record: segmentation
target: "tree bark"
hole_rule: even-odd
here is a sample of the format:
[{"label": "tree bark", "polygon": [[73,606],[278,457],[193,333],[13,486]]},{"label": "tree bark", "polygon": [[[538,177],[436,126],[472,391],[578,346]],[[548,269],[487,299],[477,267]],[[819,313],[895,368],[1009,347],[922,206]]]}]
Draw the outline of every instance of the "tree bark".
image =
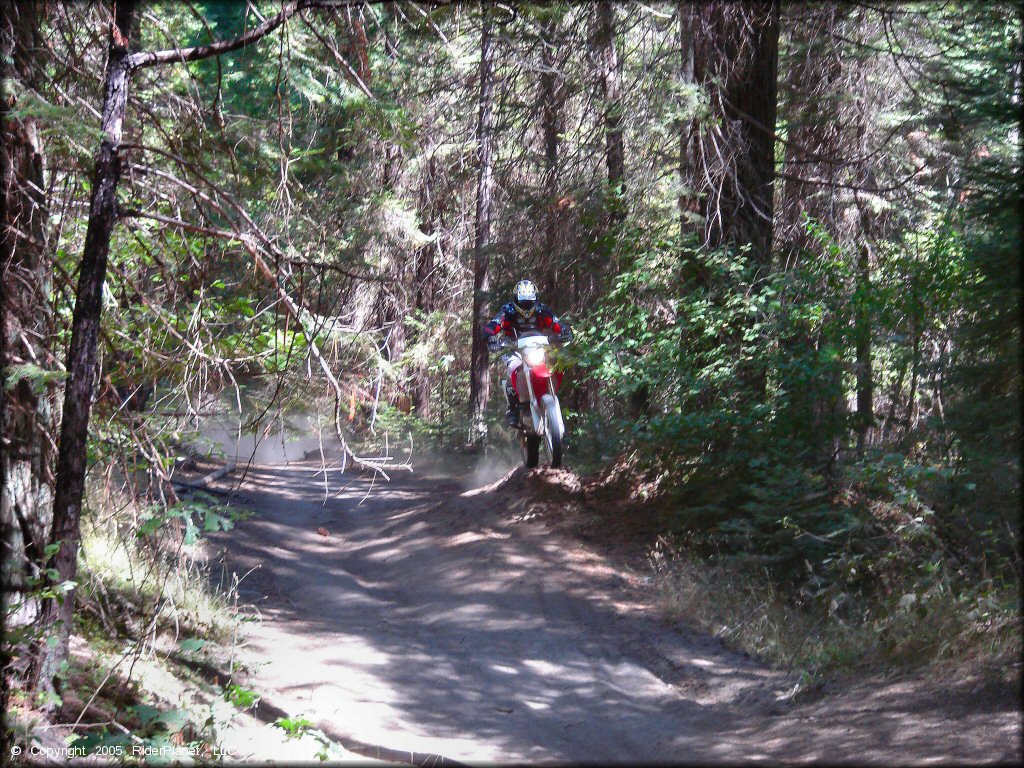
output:
[{"label": "tree bark", "polygon": [[696,114],[698,101],[696,68],[700,26],[700,6],[687,0],[680,0],[677,9],[677,30],[679,50],[679,64],[677,82],[681,95],[681,114],[678,127],[679,142],[678,173],[679,193],[677,202],[679,221],[679,253],[684,284],[707,290],[710,279],[707,268],[688,245],[687,238],[695,234],[703,234],[700,222],[703,213],[699,191],[702,173],[698,164],[700,127]]},{"label": "tree bark", "polygon": [[772,240],[775,129],[777,105],[778,7],[777,0],[746,0],[739,2],[718,0],[703,7],[706,41],[696,62],[697,79],[711,89],[713,106],[722,117],[721,148],[706,140],[703,155],[716,185],[705,198],[704,210],[706,239],[711,247],[751,245],[753,258],[760,264],[769,264]]},{"label": "tree bark", "polygon": [[[415,252],[413,278],[414,310],[425,319],[436,309],[435,284],[435,252],[439,246],[436,241],[420,245]],[[425,174],[420,186],[419,203],[420,214],[423,221],[422,231],[426,234],[441,238],[441,233],[435,224],[435,220],[439,213],[433,199],[434,186],[436,181],[436,158],[432,152],[428,158]],[[412,371],[412,401],[417,417],[423,421],[429,421],[431,414],[430,400],[431,382],[427,364],[417,364]],[[414,341],[420,343],[422,331],[415,330]]]},{"label": "tree bark", "polygon": [[[58,574],[49,586],[75,582],[80,534],[80,521],[87,463],[88,429],[102,307],[102,293],[112,232],[118,216],[116,194],[121,172],[120,145],[132,70],[173,62],[195,61],[246,47],[258,41],[303,9],[324,5],[316,0],[291,1],[275,16],[238,37],[208,45],[148,53],[130,54],[129,41],[136,0],[119,0],[113,3],[101,123],[102,142],[94,165],[92,194],[82,261],[80,267],[69,349],[49,544],[61,544],[51,564]],[[41,608],[40,623],[50,634],[34,646],[29,670],[32,687],[41,693],[58,693],[61,662],[66,659],[74,601],[73,590],[62,600],[48,600]],[[346,454],[359,465],[374,468],[370,462],[357,458],[346,449]],[[45,708],[51,711],[57,696],[49,696]],[[336,386],[326,364],[325,372]]]},{"label": "tree bark", "polygon": [[856,450],[858,458],[863,456],[867,435],[874,423],[873,400],[873,385],[870,304],[870,250],[866,242],[861,244],[858,254],[856,269],[855,314],[854,318],[856,391]]},{"label": "tree bark", "polygon": [[[857,456],[862,458],[868,437],[875,424],[874,411],[874,388],[872,364],[871,277],[871,242],[876,230],[876,215],[862,199],[861,190],[856,190],[854,194],[857,211],[857,229],[854,234],[857,250],[854,293],[854,329],[856,396],[856,412],[854,422]],[[870,128],[875,115],[869,107],[866,91],[858,100],[857,131],[857,152],[861,158],[868,157]],[[873,191],[876,187],[874,173],[870,163],[861,161],[857,176],[865,188]],[[860,86],[866,90],[870,88],[869,71],[864,64],[858,66]]]},{"label": "tree bark", "polygon": [[[3,55],[3,80],[14,87],[0,100],[0,126],[3,132],[0,152],[0,301],[0,367],[5,379],[13,375],[11,366],[30,365],[51,372],[53,360],[49,353],[53,322],[49,294],[52,269],[45,195],[45,161],[39,127],[30,115],[16,115],[18,93],[34,90],[38,86],[39,3],[4,0],[0,5],[0,51]],[[41,610],[38,602],[27,599],[28,578],[40,575],[45,563],[44,553],[51,522],[53,493],[53,445],[56,386],[52,379],[34,382],[28,375],[0,384],[0,534],[4,615],[9,627],[31,623]],[[6,671],[16,649],[4,643],[0,667]],[[2,685],[2,711],[8,711],[8,684]],[[10,747],[7,730],[1,748],[5,754]],[[14,600],[22,603],[17,613],[12,612]]]},{"label": "tree bark", "polygon": [[[415,270],[416,291],[414,308],[424,317],[428,316],[435,310],[435,300],[433,292],[434,249],[436,244],[430,243],[419,248],[417,252]],[[417,365],[412,372],[412,401],[417,417],[423,421],[429,421],[431,416],[430,401],[430,375],[426,365]],[[424,228],[425,234],[433,234],[433,227],[429,226]],[[417,331],[416,338],[418,342],[420,332]]]},{"label": "tree bark", "polygon": [[[847,121],[842,113],[843,105],[855,102],[844,89],[842,56],[834,37],[842,32],[840,25],[851,7],[834,2],[788,3],[780,21],[780,33],[786,37],[790,51],[785,73],[779,84],[787,110],[783,118],[789,130],[783,157],[787,175],[778,198],[779,208],[775,215],[776,233],[783,269],[796,269],[803,258],[815,259],[820,248],[806,226],[805,216],[819,222],[832,236],[838,237],[843,224],[834,195],[820,195],[820,187],[800,179],[838,180],[844,158],[858,154]],[[832,478],[835,461],[847,439],[846,398],[842,383],[844,363],[819,357],[814,363],[821,372],[810,381],[796,377],[785,385],[792,423],[801,425],[804,440],[810,445],[815,463],[823,467],[826,477]],[[788,337],[782,341],[782,349],[794,360],[821,346],[822,339],[813,337],[805,326],[797,323]]]},{"label": "tree bark", "polygon": [[[693,229],[692,215],[698,211],[694,191],[696,186],[693,142],[695,127],[693,118],[683,117],[679,120],[679,194],[678,199],[680,238],[681,242]],[[681,91],[695,84],[695,40],[697,11],[693,4],[684,0],[680,0],[677,10],[677,29],[680,56],[679,60],[678,83]],[[689,97],[685,106],[689,107]]]},{"label": "tree bark", "polygon": [[[2,193],[2,231],[0,235],[0,262],[3,317],[2,368],[26,363],[49,370],[48,344],[42,342],[52,334],[49,298],[51,265],[49,252],[43,150],[39,129],[32,116],[15,117],[10,111],[14,104],[3,100]],[[33,565],[39,568],[50,526],[53,477],[51,441],[54,430],[52,403],[55,396],[53,383],[33,384],[29,377],[22,377],[12,386],[4,385],[1,400],[3,428],[2,457],[3,484],[0,499],[2,505],[5,597],[24,586],[26,553]],[[36,87],[35,49],[38,45],[37,3],[6,0],[2,7],[2,26],[5,79],[25,89]]]},{"label": "tree bark", "polygon": [[[713,0],[700,6],[701,26],[695,58],[695,78],[707,91],[714,120],[704,127],[699,145],[702,178],[702,208],[705,242],[710,249],[727,248],[736,251],[750,247],[749,262],[754,273],[770,267],[772,253],[775,125],[777,106],[778,0]],[[758,398],[765,392],[767,378],[765,366],[754,362],[742,365],[740,376],[747,388]]]},{"label": "tree bark", "polygon": [[615,9],[611,0],[600,0],[597,7],[597,28],[596,32],[602,92],[604,102],[603,115],[606,148],[605,152],[609,190],[608,211],[608,222],[610,227],[615,227],[625,219],[624,182],[624,143],[622,123],[621,82],[620,60],[617,45],[615,22]]},{"label": "tree bark", "polygon": [[492,196],[493,192],[493,141],[492,130],[494,77],[493,73],[494,59],[490,0],[481,0],[482,21],[479,84],[477,142],[478,146],[478,178],[476,200],[473,313],[470,406],[472,442],[480,442],[486,433],[485,413],[489,392],[488,350],[481,334],[482,325],[486,322],[486,295],[489,289],[489,274]]},{"label": "tree bark", "polygon": [[838,217],[834,197],[817,194],[821,187],[801,179],[817,179],[833,183],[837,181],[842,167],[841,159],[855,153],[840,110],[846,101],[842,89],[843,62],[834,38],[842,21],[850,11],[850,6],[831,2],[789,4],[783,21],[789,45],[793,51],[788,59],[792,62],[780,84],[788,107],[786,118],[789,140],[785,148],[784,165],[788,175],[782,186],[776,222],[781,251],[788,267],[795,267],[803,252],[813,247],[813,239],[808,234],[804,220],[808,216],[820,222],[831,232],[835,232]]},{"label": "tree bark", "polygon": [[[61,544],[52,563],[57,572],[56,585],[75,581],[84,485],[87,466],[87,440],[102,304],[102,293],[112,232],[117,215],[116,189],[121,173],[120,146],[130,80],[129,41],[134,13],[134,0],[121,0],[116,4],[114,20],[110,30],[101,130],[101,145],[95,162],[90,210],[78,282],[67,361],[67,377],[58,454],[51,542]],[[60,689],[59,673],[61,662],[66,659],[75,593],[72,589],[61,602],[49,600],[44,607],[44,624],[57,640],[53,645],[45,638],[37,645],[33,683],[37,690],[57,693]]]},{"label": "tree bark", "polygon": [[[413,308],[420,317],[426,319],[437,307],[435,271],[436,265],[435,255],[440,246],[436,239],[418,247],[415,252],[413,268]],[[435,155],[436,148],[432,147],[426,163],[425,173],[420,183],[418,205],[424,234],[440,238],[444,229],[437,224],[442,215],[443,205],[437,199],[441,194],[434,189],[437,179],[437,159]],[[429,421],[431,414],[431,379],[427,364],[418,363],[412,371],[412,401],[417,417],[423,421]],[[417,329],[413,334],[414,343],[421,343],[423,332]]]},{"label": "tree bark", "polygon": [[[381,284],[378,296],[378,309],[381,327],[386,328],[385,339],[378,352],[388,364],[393,366],[400,360],[406,349],[406,330],[404,319],[408,313],[408,305],[406,301],[404,287],[406,283],[407,263],[404,259],[396,259],[392,265],[392,280]],[[381,401],[400,402],[403,396],[399,393],[395,393],[392,386],[382,379]],[[378,372],[381,377],[384,372]]]},{"label": "tree bark", "polygon": [[559,74],[556,69],[557,65],[555,41],[557,34],[557,19],[552,19],[545,24],[542,44],[542,71],[540,79],[540,99],[544,161],[543,175],[545,214],[542,263],[543,284],[542,293],[555,301],[558,281],[556,250],[559,216],[557,200],[559,149],[559,124],[561,112]]}]

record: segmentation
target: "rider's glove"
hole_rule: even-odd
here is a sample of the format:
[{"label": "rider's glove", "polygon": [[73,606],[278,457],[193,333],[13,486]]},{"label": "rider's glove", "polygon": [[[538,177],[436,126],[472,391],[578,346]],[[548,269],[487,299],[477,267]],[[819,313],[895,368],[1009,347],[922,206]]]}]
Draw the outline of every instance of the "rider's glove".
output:
[{"label": "rider's glove", "polygon": [[488,350],[492,352],[496,352],[500,349],[501,345],[501,339],[496,335],[490,335],[487,340],[487,344]]},{"label": "rider's glove", "polygon": [[565,343],[571,342],[573,338],[573,332],[571,328],[567,326],[564,326],[560,335],[560,340]]}]

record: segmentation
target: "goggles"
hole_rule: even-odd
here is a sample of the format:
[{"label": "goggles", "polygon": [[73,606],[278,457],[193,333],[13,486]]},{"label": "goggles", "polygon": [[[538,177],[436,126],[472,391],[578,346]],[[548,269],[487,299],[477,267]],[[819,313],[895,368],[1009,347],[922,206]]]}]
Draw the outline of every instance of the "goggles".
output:
[{"label": "goggles", "polygon": [[536,309],[536,300],[524,300],[514,302],[514,305],[518,313],[524,318],[528,319],[533,315]]}]

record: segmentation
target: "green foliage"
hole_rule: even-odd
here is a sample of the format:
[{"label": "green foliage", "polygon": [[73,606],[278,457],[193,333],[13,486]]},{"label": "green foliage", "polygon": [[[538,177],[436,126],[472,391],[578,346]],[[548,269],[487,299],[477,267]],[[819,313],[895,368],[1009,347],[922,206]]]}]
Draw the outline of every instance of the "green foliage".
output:
[{"label": "green foliage", "polygon": [[[637,234],[625,242],[632,255],[580,333],[572,361],[602,382],[615,409],[618,434],[642,466],[673,476],[674,529],[687,535],[692,551],[741,563],[741,570],[766,573],[799,608],[871,623],[893,641],[886,655],[914,652],[898,606],[881,597],[895,593],[954,595],[992,577],[1013,580],[1019,535],[1011,525],[999,525],[1013,495],[978,494],[978,486],[997,477],[990,463],[982,473],[970,454],[949,450],[966,436],[941,421],[895,424],[894,437],[858,454],[852,442],[856,420],[847,403],[855,382],[858,316],[870,318],[876,389],[906,387],[907,380],[936,376],[920,359],[921,339],[946,338],[957,325],[963,293],[980,285],[958,218],[935,215],[919,230],[880,248],[868,282],[857,279],[854,255],[817,222],[807,219],[806,228],[818,251],[801,255],[784,269],[766,270],[743,252],[708,252],[691,244]],[[1010,480],[1015,461],[1004,449],[1007,487],[1015,493],[1020,479]],[[996,509],[982,509],[979,500],[997,501]],[[965,614],[950,603],[948,617]]]},{"label": "green foliage", "polygon": [[76,581],[68,580],[60,581],[60,572],[49,564],[60,549],[60,541],[46,546],[43,554],[42,569],[39,573],[29,573],[24,578],[24,588],[13,592],[3,605],[4,623],[7,628],[6,641],[11,649],[25,648],[43,638],[51,645],[57,641],[57,627],[45,627],[36,622],[26,623],[14,620],[29,606],[36,606],[47,600],[55,600],[59,603],[63,603],[69,593],[79,585]]},{"label": "green foliage", "polygon": [[[661,599],[668,612],[705,629],[733,645],[772,663],[801,671],[800,687],[806,687],[834,672],[867,667],[913,667],[934,660],[973,658],[997,670],[1021,653],[1019,602],[1012,587],[988,580],[957,584],[941,567],[930,566],[927,579],[911,571],[888,583],[887,590],[856,592],[843,587],[841,581],[818,577],[795,599],[791,591],[782,590],[747,558],[738,555],[707,560],[695,558],[663,541],[653,554]],[[864,567],[863,559],[847,555],[835,567],[851,576]]]},{"label": "green foliage", "polygon": [[202,494],[208,498],[180,502],[167,508],[159,508],[142,519],[137,531],[137,536],[141,537],[154,535],[172,521],[179,521],[184,527],[182,538],[182,543],[187,546],[195,544],[202,532],[211,532],[232,529],[238,516],[238,512],[229,506],[212,504],[208,494]]},{"label": "green foliage", "polygon": [[132,726],[127,732],[110,729],[106,724],[96,730],[75,735],[70,746],[77,750],[84,750],[85,755],[97,755],[108,759],[117,757],[121,762],[145,757],[145,762],[165,759],[181,750],[187,750],[191,755],[200,754],[203,748],[210,752],[211,741],[201,736],[184,743],[179,735],[185,732],[193,732],[194,728],[189,711],[181,708],[170,708],[140,703],[127,707],[123,719]]},{"label": "green foliage", "polygon": [[251,709],[258,705],[261,697],[257,692],[242,687],[236,684],[230,684],[225,688],[224,695],[225,700],[242,710]]},{"label": "green foliage", "polygon": [[313,722],[303,717],[299,716],[297,717],[280,717],[275,720],[274,725],[282,730],[287,734],[289,738],[299,738],[315,726]]},{"label": "green foliage", "polygon": [[281,729],[286,735],[289,740],[295,739],[312,745],[315,750],[313,756],[322,762],[333,758],[336,759],[342,755],[341,749],[320,730],[313,727],[314,723],[302,715],[280,717],[273,723],[274,727]]},{"label": "green foliage", "polygon": [[97,730],[76,735],[70,746],[76,750],[84,750],[84,755],[94,755],[123,762],[138,760],[145,762],[172,762],[174,757],[182,752],[191,755],[212,754],[214,744],[207,733],[183,742],[181,734],[196,730],[188,710],[179,708],[168,709],[148,704],[136,704],[127,708],[132,728],[126,733],[120,730],[111,731],[106,725]]},{"label": "green foliage", "polygon": [[26,381],[36,395],[43,394],[51,384],[63,381],[67,375],[65,371],[55,370],[48,370],[31,363],[26,363],[8,366],[4,371],[4,389],[10,391],[21,381]]},{"label": "green foliage", "polygon": [[[215,641],[227,641],[236,629],[237,613],[230,605],[230,597],[211,587],[211,575],[193,547],[185,548],[185,538],[201,536],[206,511],[217,515],[208,522],[221,526],[240,517],[239,511],[222,509],[206,500],[206,509],[201,509],[202,499],[190,501],[191,529],[184,518],[176,514],[164,515],[157,504],[142,505],[118,496],[92,496],[83,521],[82,546],[79,553],[79,587],[76,592],[77,628],[84,635],[95,640],[137,632],[139,627],[153,625],[158,631],[168,631],[183,638],[179,650],[184,657],[193,654]],[[127,519],[121,522],[114,521],[111,510],[120,510]],[[139,528],[149,531],[140,535]]]},{"label": "green foliage", "polygon": [[183,653],[190,654],[203,649],[207,645],[209,641],[199,638],[187,638],[179,641],[179,648]]}]

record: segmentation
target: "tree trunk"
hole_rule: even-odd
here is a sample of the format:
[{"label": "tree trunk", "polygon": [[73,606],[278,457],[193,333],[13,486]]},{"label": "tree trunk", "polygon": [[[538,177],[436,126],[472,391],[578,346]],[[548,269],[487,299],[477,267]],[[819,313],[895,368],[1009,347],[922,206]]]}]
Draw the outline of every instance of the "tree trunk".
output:
[{"label": "tree trunk", "polygon": [[[378,311],[381,327],[385,329],[385,340],[378,351],[388,366],[395,366],[406,351],[406,330],[404,319],[408,314],[409,309],[404,288],[407,281],[407,263],[405,259],[394,259],[392,265],[392,280],[388,283],[382,283],[378,296]],[[384,379],[385,375],[382,369],[378,374],[381,378],[381,402],[400,403],[404,395],[395,391],[394,387]]]},{"label": "tree trunk", "polygon": [[541,288],[544,295],[550,297],[548,301],[557,301],[558,280],[556,250],[559,216],[557,200],[558,182],[559,124],[561,112],[559,74],[556,70],[557,60],[554,42],[557,34],[557,21],[553,18],[545,25],[542,46],[542,71],[540,79],[540,100],[544,157],[543,182],[544,186],[545,216],[542,263],[543,282]]},{"label": "tree trunk", "polygon": [[[129,41],[134,12],[134,0],[121,0],[116,4],[110,33],[101,129],[101,145],[95,162],[90,210],[76,294],[67,364],[67,378],[59,444],[51,542],[61,544],[52,563],[58,574],[55,584],[73,582],[76,576],[87,453],[88,428],[102,306],[102,294],[111,237],[117,214],[116,191],[121,172],[120,146],[130,80]],[[52,646],[47,637],[37,645],[34,672],[34,686],[41,691],[60,691],[59,666],[66,657],[75,595],[72,589],[61,603],[50,599],[44,607],[44,624],[56,639]]]},{"label": "tree trunk", "polygon": [[[679,124],[679,194],[678,198],[680,237],[681,242],[693,228],[692,217],[698,211],[694,191],[696,187],[693,141],[695,127],[693,118],[682,117]],[[680,55],[678,77],[678,84],[681,91],[691,87],[695,84],[694,39],[696,32],[696,8],[692,3],[681,0],[677,9],[678,42]],[[691,100],[688,96],[685,100],[685,105],[688,109]]]},{"label": "tree trunk", "polygon": [[[435,308],[435,299],[433,293],[434,243],[429,243],[419,248],[416,255],[415,273],[416,287],[414,308],[423,316],[428,316]],[[424,421],[429,421],[431,415],[430,406],[430,375],[425,365],[419,365],[412,371],[412,400],[417,417]],[[428,225],[424,228],[425,234],[433,234],[433,227]]]},{"label": "tree trunk", "polygon": [[[617,35],[614,3],[609,0],[600,0],[597,5],[596,31],[595,35],[603,100],[603,125],[605,137],[605,157],[608,181],[605,229],[599,250],[606,264],[613,265],[620,229],[626,217],[624,144],[621,81],[621,62],[617,45]],[[635,419],[648,410],[649,391],[643,384],[631,394],[628,409]]]},{"label": "tree trunk", "polygon": [[486,433],[485,413],[489,392],[488,352],[481,334],[481,327],[486,321],[486,301],[489,288],[489,273],[492,193],[493,189],[492,122],[494,78],[493,71],[493,41],[491,31],[491,0],[481,2],[482,21],[479,84],[477,142],[478,146],[478,179],[476,201],[472,346],[470,408],[471,424],[471,442],[480,442]]},{"label": "tree trunk", "polygon": [[[48,370],[48,344],[41,342],[52,334],[49,300],[51,263],[49,252],[43,152],[39,130],[32,117],[9,115],[11,104],[3,100],[3,224],[0,257],[3,322],[3,366],[30,364]],[[4,531],[4,587],[20,590],[24,585],[26,553],[35,567],[41,566],[52,513],[53,472],[51,442],[55,431],[52,404],[55,395],[53,383],[34,384],[27,375],[2,391],[3,422],[2,467],[4,481],[0,498]],[[9,0],[2,7],[3,53],[11,71],[4,76],[26,88],[33,87],[36,76],[34,58],[38,35],[36,2],[20,3]]]},{"label": "tree trunk", "polygon": [[[788,142],[784,150],[784,165],[787,173],[775,219],[780,255],[785,269],[797,269],[802,258],[816,259],[821,247],[807,231],[805,216],[817,221],[836,237],[843,225],[833,195],[822,195],[820,186],[800,179],[837,181],[842,167],[840,158],[857,155],[852,135],[840,110],[849,102],[842,78],[844,65],[834,37],[848,9],[833,2],[787,4],[779,24],[790,49],[786,71],[779,84],[787,110],[782,118],[788,127]],[[783,383],[793,424],[800,424],[817,466],[822,466],[829,477],[841,444],[847,442],[847,420],[841,417],[846,406],[846,394],[842,386],[843,364],[818,357],[814,363],[822,372],[810,380],[797,376]],[[791,360],[798,360],[820,344],[803,324],[797,324],[780,346]]]},{"label": "tree trunk", "polygon": [[679,68],[676,81],[682,95],[680,108],[684,111],[678,124],[679,143],[678,176],[679,254],[681,261],[682,278],[685,284],[702,289],[709,288],[710,278],[707,268],[687,246],[687,236],[703,231],[700,222],[703,214],[699,192],[701,171],[698,165],[699,149],[699,124],[697,119],[696,64],[700,26],[700,6],[686,0],[680,0],[677,10],[677,29],[679,49]]},{"label": "tree trunk", "polygon": [[[706,245],[711,248],[749,249],[751,269],[760,271],[770,266],[772,252],[775,125],[777,105],[778,9],[777,0],[715,0],[700,6],[701,26],[695,58],[695,78],[707,91],[715,118],[703,131],[700,150],[705,195],[701,201]],[[763,396],[768,375],[763,365],[754,360],[741,366],[740,378],[755,397]]]},{"label": "tree trunk", "polygon": [[922,316],[916,281],[911,277],[911,307],[909,320],[912,350],[910,387],[905,415],[903,441],[909,444],[911,432],[916,429],[917,415],[917,395],[921,357],[921,335],[920,331]]},{"label": "tree trunk", "polygon": [[[3,131],[0,158],[0,207],[0,329],[0,370],[10,377],[11,366],[30,365],[51,372],[53,359],[48,359],[53,322],[49,296],[52,270],[45,195],[44,160],[40,131],[32,116],[12,114],[18,107],[13,90],[0,100],[0,127]],[[33,377],[23,376],[0,386],[0,532],[3,608],[8,627],[31,623],[39,613],[39,603],[27,599],[28,577],[39,577],[45,562],[44,552],[51,523],[53,494],[53,452],[55,385],[52,379],[33,382]],[[39,46],[38,3],[4,0],[0,6],[0,50],[3,54],[3,79],[28,92],[37,86],[36,50]],[[7,670],[14,648],[4,643],[0,668]],[[4,680],[2,707],[6,713],[8,686]],[[17,614],[10,611],[14,600],[22,602]],[[0,748],[8,753],[8,731]]]},{"label": "tree trunk", "polygon": [[[414,310],[422,317],[429,316],[436,308],[434,270],[435,272],[435,252],[438,247],[437,242],[431,242],[418,247],[414,260]],[[435,218],[438,214],[432,201],[432,193],[436,178],[436,158],[432,152],[427,162],[425,177],[421,182],[419,208],[423,223],[422,231],[427,235],[442,236],[435,225]],[[431,382],[428,366],[420,364],[416,366],[412,372],[412,399],[416,416],[423,421],[429,421],[431,416],[430,403]],[[415,341],[420,341],[421,332],[417,330],[414,336]]]},{"label": "tree trunk", "polygon": [[855,427],[856,431],[856,450],[858,458],[862,458],[868,433],[874,423],[873,400],[873,385],[870,307],[870,250],[866,242],[860,245],[857,262],[856,276],[854,332],[855,337],[856,409]]},{"label": "tree trunk", "polygon": [[[753,257],[758,264],[769,264],[772,240],[775,129],[777,105],[778,7],[776,0],[748,0],[741,2],[718,1],[704,6],[706,41],[695,64],[699,81],[711,89],[713,105],[722,117],[720,148],[705,146],[703,153],[716,186],[705,198],[704,209],[706,238],[710,247],[751,245]],[[721,160],[709,161],[720,154]]]},{"label": "tree trunk", "polygon": [[625,219],[624,182],[624,146],[622,120],[620,61],[617,46],[614,4],[609,0],[600,0],[597,7],[597,23],[596,38],[600,69],[602,93],[604,102],[603,117],[606,148],[606,161],[609,191],[608,208],[608,222],[610,227],[615,227]]},{"label": "tree trunk", "polygon": [[[854,335],[856,391],[856,412],[854,422],[856,437],[856,455],[862,457],[869,433],[874,425],[873,394],[871,301],[871,251],[870,246],[876,227],[876,214],[862,201],[860,190],[855,190],[854,195],[857,211],[857,229],[854,233],[854,240],[858,242],[855,269],[854,304]],[[862,158],[868,157],[870,128],[875,116],[868,106],[867,92],[871,85],[867,66],[863,64],[858,67],[860,71],[859,83],[864,90],[858,99],[857,136],[857,154]],[[876,187],[874,174],[870,162],[861,161],[857,170],[857,177],[866,189],[873,191]]]},{"label": "tree trunk", "polygon": [[808,235],[804,219],[808,216],[820,222],[829,232],[835,232],[839,223],[833,195],[821,195],[821,186],[802,180],[813,179],[836,183],[842,169],[841,158],[854,154],[841,110],[846,101],[842,86],[843,62],[834,36],[851,7],[832,2],[789,4],[783,22],[791,51],[789,58],[790,64],[781,83],[787,107],[788,142],[784,151],[784,165],[787,175],[782,187],[776,221],[781,251],[788,267],[795,267],[802,253],[814,246],[814,240]]}]

